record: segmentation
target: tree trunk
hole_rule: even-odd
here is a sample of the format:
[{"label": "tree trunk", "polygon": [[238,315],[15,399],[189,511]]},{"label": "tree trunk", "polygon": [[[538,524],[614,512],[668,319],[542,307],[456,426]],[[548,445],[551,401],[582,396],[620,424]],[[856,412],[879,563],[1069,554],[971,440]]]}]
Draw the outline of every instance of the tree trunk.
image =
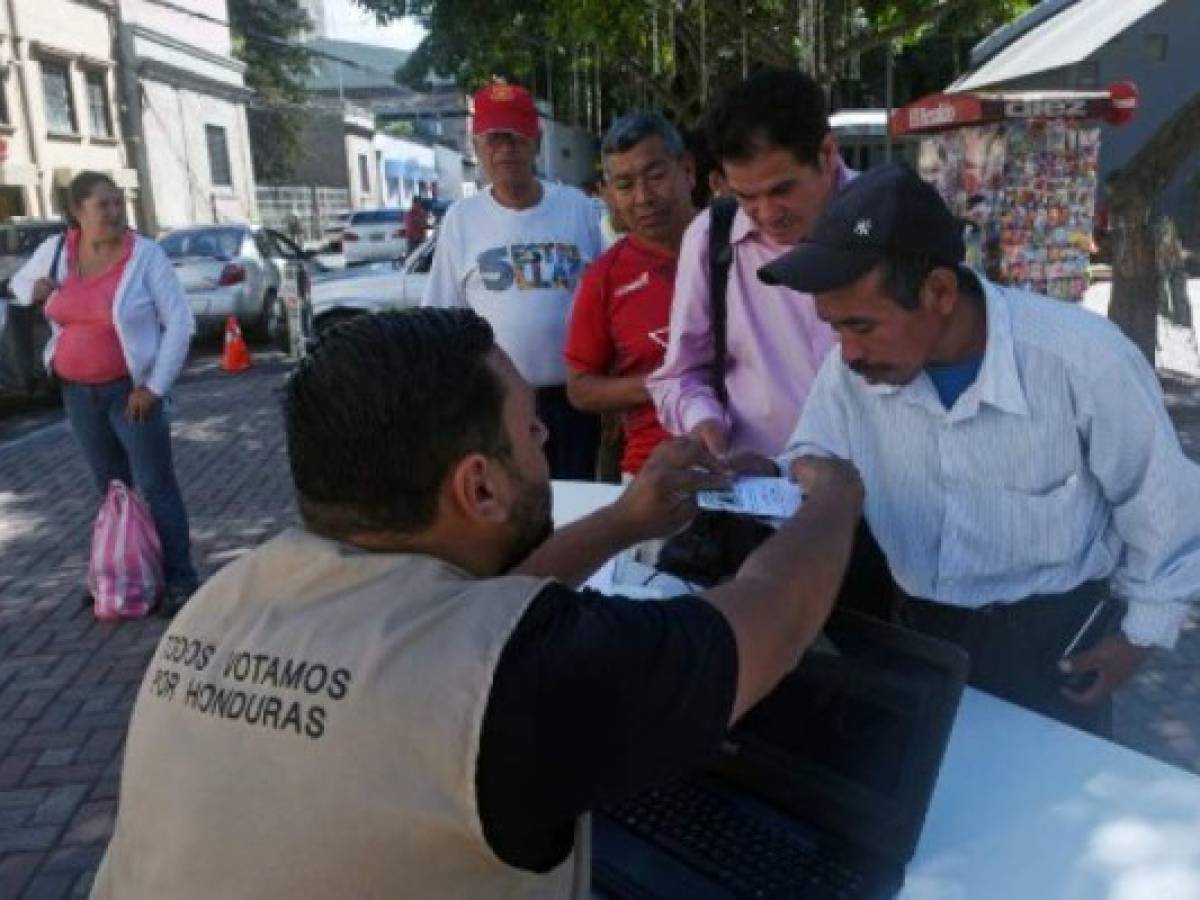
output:
[{"label": "tree trunk", "polygon": [[1109,316],[1153,363],[1156,344],[1158,281],[1154,209],[1161,192],[1173,179],[1182,164],[1200,142],[1200,92],[1195,92],[1137,153],[1124,170],[1112,174],[1107,183],[1113,234],[1113,285]]},{"label": "tree trunk", "polygon": [[1156,233],[1152,212],[1153,196],[1128,187],[1110,186],[1110,219],[1113,231],[1113,281],[1108,316],[1126,334],[1153,365],[1156,347],[1158,276],[1156,262]]}]

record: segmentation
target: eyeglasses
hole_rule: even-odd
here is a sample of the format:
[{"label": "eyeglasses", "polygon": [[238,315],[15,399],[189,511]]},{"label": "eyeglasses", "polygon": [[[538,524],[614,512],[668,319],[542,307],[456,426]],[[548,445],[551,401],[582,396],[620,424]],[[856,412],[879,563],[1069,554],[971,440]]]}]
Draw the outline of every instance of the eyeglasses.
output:
[{"label": "eyeglasses", "polygon": [[489,148],[495,148],[506,145],[517,146],[527,146],[533,142],[529,138],[511,131],[489,131],[475,137]]}]

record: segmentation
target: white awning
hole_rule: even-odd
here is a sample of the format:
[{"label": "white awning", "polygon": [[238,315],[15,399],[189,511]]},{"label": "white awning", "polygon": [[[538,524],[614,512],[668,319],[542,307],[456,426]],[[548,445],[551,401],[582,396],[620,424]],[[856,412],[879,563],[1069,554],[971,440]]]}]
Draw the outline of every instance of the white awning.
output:
[{"label": "white awning", "polygon": [[1082,62],[1142,18],[1165,4],[1168,0],[1079,0],[1016,39],[977,68],[952,84],[947,90],[953,92],[977,90],[1007,83],[1029,75],[1061,68]]}]

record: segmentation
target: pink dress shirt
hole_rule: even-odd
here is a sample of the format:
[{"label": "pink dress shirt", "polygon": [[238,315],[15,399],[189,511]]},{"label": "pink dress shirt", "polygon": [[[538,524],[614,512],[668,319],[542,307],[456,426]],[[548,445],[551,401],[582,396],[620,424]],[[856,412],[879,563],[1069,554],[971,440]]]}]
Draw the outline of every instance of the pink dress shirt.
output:
[{"label": "pink dress shirt", "polygon": [[[676,434],[686,434],[706,418],[724,422],[731,450],[751,450],[769,456],[778,455],[788,444],[822,361],[836,342],[834,332],[818,318],[811,295],[761,283],[757,270],[790,249],[763,237],[748,216],[739,208],[730,233],[734,252],[727,291],[727,368],[728,408],[723,408],[711,387],[710,370],[713,357],[708,252],[710,213],[705,210],[690,224],[682,243],[671,311],[669,341],[663,365],[648,377],[647,386],[665,429]],[[855,174],[842,165],[839,176],[839,191]]]}]

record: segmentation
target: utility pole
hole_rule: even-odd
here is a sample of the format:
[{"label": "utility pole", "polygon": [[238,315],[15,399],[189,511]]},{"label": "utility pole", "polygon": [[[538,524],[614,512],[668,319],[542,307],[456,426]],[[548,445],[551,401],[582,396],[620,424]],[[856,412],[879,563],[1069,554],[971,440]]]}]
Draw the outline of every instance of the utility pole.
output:
[{"label": "utility pole", "polygon": [[145,140],[141,88],[137,75],[136,53],[131,34],[125,25],[122,14],[122,3],[114,3],[115,55],[117,62],[116,80],[122,131],[133,166],[138,174],[137,206],[140,231],[150,235],[156,235],[160,227],[156,213],[148,153]]}]

